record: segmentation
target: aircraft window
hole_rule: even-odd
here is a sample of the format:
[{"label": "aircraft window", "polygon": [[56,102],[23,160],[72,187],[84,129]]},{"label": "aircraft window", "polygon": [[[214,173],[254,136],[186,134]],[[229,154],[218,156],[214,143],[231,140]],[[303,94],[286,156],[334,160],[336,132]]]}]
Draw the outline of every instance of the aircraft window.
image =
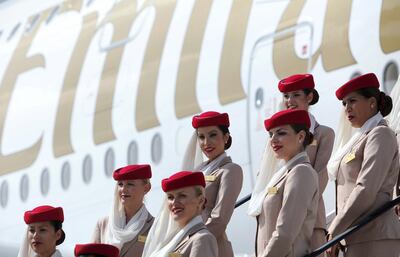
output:
[{"label": "aircraft window", "polygon": [[48,169],[47,168],[43,170],[41,176],[41,182],[40,186],[42,195],[44,196],[48,194],[50,183],[50,177]]},{"label": "aircraft window", "polygon": [[25,28],[25,32],[29,33],[29,31],[30,33],[37,24],[39,20],[40,16],[40,14],[36,14],[38,15],[35,15],[33,19],[32,19],[30,23],[27,24]]},{"label": "aircraft window", "polygon": [[88,155],[84,158],[83,163],[82,172],[83,180],[86,184],[90,183],[92,176],[92,159],[90,155]]},{"label": "aircraft window", "polygon": [[6,207],[8,200],[8,185],[7,181],[3,181],[0,188],[0,205],[4,208]]},{"label": "aircraft window", "polygon": [[58,13],[60,8],[60,6],[56,6],[52,11],[46,21],[46,24],[49,24]]},{"label": "aircraft window", "polygon": [[264,98],[263,94],[263,90],[262,88],[258,88],[256,91],[255,98],[255,107],[258,109],[260,109],[263,104]]},{"label": "aircraft window", "polygon": [[66,190],[69,188],[71,179],[71,168],[69,163],[67,162],[65,162],[62,167],[61,176],[61,184],[63,189]]},{"label": "aircraft window", "polygon": [[351,79],[361,76],[361,73],[357,71],[353,73],[350,78]]},{"label": "aircraft window", "polygon": [[94,0],[88,0],[86,4],[87,8],[88,7],[93,4]]},{"label": "aircraft window", "polygon": [[128,163],[129,164],[136,164],[138,161],[138,146],[136,142],[134,141],[133,141],[129,144],[128,149],[127,157]]},{"label": "aircraft window", "polygon": [[24,174],[21,179],[20,182],[20,197],[23,202],[25,202],[27,200],[29,192],[29,180],[27,175],[25,174]]},{"label": "aircraft window", "polygon": [[160,134],[156,133],[152,139],[151,148],[151,155],[152,161],[156,164],[157,164],[161,161],[162,153],[162,139],[160,135]]},{"label": "aircraft window", "polygon": [[21,25],[21,23],[18,23],[13,29],[10,34],[8,38],[7,37],[7,41],[10,41],[16,33]]},{"label": "aircraft window", "polygon": [[399,76],[399,72],[397,64],[395,62],[391,62],[387,64],[384,70],[383,83],[383,88],[385,92],[385,93],[390,94]]},{"label": "aircraft window", "polygon": [[0,39],[3,33],[3,31],[0,31]]},{"label": "aircraft window", "polygon": [[105,168],[105,175],[108,177],[110,177],[112,174],[115,168],[115,155],[113,150],[111,149],[113,148],[109,148],[106,153],[104,162]]}]

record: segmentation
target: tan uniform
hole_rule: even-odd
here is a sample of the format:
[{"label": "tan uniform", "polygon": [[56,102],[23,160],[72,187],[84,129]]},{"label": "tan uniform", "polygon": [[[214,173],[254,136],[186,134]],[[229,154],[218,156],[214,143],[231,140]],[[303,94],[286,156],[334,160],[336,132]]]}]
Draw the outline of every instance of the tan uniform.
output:
[{"label": "tan uniform", "polygon": [[274,187],[268,189],[268,193],[264,200],[261,213],[257,218],[256,251],[256,256],[263,257],[301,257],[310,252],[310,242],[313,231],[315,225],[319,199],[318,184],[318,176],[314,169],[310,165],[308,157],[302,157],[289,166],[287,171],[275,185]]},{"label": "tan uniform", "polygon": [[[366,214],[374,210],[383,204],[391,200],[393,189],[398,177],[399,168],[398,149],[394,132],[386,126],[386,122],[383,119],[378,126],[367,132],[356,142],[348,154],[344,156],[339,167],[336,184],[337,196],[336,207],[337,205],[337,215],[329,228],[329,232],[333,237],[344,231]],[[356,232],[346,238],[347,252],[344,256],[375,256],[373,248],[379,245],[380,256],[394,256],[398,257],[400,252],[400,222],[392,209],[377,218]]]},{"label": "tan uniform", "polygon": [[[232,162],[231,157],[225,157],[220,162],[217,169],[211,172],[210,175],[206,176],[206,184],[205,193],[207,201],[202,214],[203,219],[208,229],[216,238],[218,246],[219,257],[234,257],[232,246],[226,235],[225,231],[234,210],[234,206],[242,187],[243,177],[243,172],[240,166]],[[201,170],[207,163],[203,163],[195,170]]]},{"label": "tan uniform", "polygon": [[186,235],[183,239],[177,246],[173,252],[168,255],[171,257],[218,257],[218,249],[217,242],[214,236],[210,232],[204,224],[198,224],[189,230]]},{"label": "tan uniform", "polygon": [[[125,243],[123,245],[119,255],[121,257],[141,257],[147,235],[154,221],[154,217],[149,214],[145,224],[139,234],[134,238],[132,240]],[[108,216],[99,220],[96,226],[92,239],[93,243],[104,243],[105,235],[107,232],[107,226],[109,221]]]},{"label": "tan uniform", "polygon": [[[325,232],[326,228],[326,215],[324,201],[322,195],[328,183],[327,164],[330,158],[332,151],[335,137],[334,132],[331,128],[321,125],[316,122],[314,133],[314,140],[306,149],[311,164],[316,171],[317,171],[319,183],[319,202],[318,207],[317,218],[314,230],[311,241],[311,249],[314,250],[326,243],[326,236]],[[324,256],[324,253],[319,256]]]}]

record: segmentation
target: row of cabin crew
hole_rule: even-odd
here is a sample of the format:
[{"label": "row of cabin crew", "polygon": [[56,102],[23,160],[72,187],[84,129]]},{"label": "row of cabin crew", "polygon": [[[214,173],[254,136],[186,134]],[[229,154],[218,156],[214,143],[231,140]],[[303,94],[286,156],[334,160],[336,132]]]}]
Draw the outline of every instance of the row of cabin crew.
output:
[{"label": "row of cabin crew", "polygon": [[[257,225],[256,244],[256,256],[302,256],[326,242],[325,233],[331,238],[342,232],[363,216],[392,198],[392,192],[398,176],[399,168],[398,149],[394,134],[383,119],[391,110],[391,99],[379,90],[379,83],[374,74],[367,74],[356,78],[341,86],[336,92],[338,99],[342,100],[346,116],[351,126],[359,129],[346,144],[340,147],[329,161],[333,146],[334,136],[333,130],[319,124],[308,111],[309,106],[318,102],[318,96],[311,74],[292,75],[279,82],[278,88],[282,92],[286,110],[280,111],[265,121],[265,127],[271,138],[264,155],[248,210],[249,215],[256,217]],[[225,234],[225,230],[233,211],[235,202],[240,191],[242,182],[242,169],[227,157],[225,151],[233,143],[229,131],[229,116],[225,113],[207,112],[193,117],[192,124],[196,131],[194,145],[188,148],[185,158],[185,165],[188,170],[199,170],[203,172],[179,172],[162,181],[162,187],[167,196],[165,206],[155,220],[147,211],[142,199],[150,189],[151,168],[147,165],[132,165],[116,170],[113,176],[117,183],[111,215],[98,222],[93,241],[115,245],[120,249],[120,256],[233,256],[232,247]],[[393,210],[389,211],[345,240],[345,256],[378,256],[400,256],[400,224]],[[337,215],[326,231],[325,211],[322,195],[328,180],[328,169],[330,177],[336,181],[337,203]],[[196,141],[208,160],[195,168],[196,152]],[[337,256],[338,245],[326,252],[330,256]],[[280,166],[276,166],[276,158],[282,161]],[[40,257],[53,256],[37,254]]]}]

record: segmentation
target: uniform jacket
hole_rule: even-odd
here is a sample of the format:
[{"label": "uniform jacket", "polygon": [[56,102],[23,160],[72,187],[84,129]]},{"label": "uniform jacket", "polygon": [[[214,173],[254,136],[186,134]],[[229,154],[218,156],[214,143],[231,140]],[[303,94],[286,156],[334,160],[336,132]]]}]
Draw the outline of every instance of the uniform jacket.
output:
[{"label": "uniform jacket", "polygon": [[[134,238],[132,240],[125,243],[123,245],[119,255],[121,257],[141,257],[147,235],[154,221],[154,217],[149,214],[145,224],[139,234]],[[107,226],[109,221],[108,216],[99,220],[96,226],[95,231],[93,235],[93,243],[104,243],[105,234],[107,233]]]},{"label": "uniform jacket", "polygon": [[[261,214],[257,218],[256,250],[257,256],[268,257],[301,257],[310,251],[310,242],[315,224],[318,206],[319,197],[318,184],[318,176],[314,169],[310,165],[308,157],[306,156],[297,160],[289,166],[287,171],[273,188],[269,188],[268,193],[264,201]],[[270,189],[275,189],[271,192],[270,193]]]},{"label": "uniform jacket", "polygon": [[[339,166],[336,185],[337,195],[337,215],[329,228],[329,233],[335,236],[348,228],[362,217],[383,204],[391,200],[394,186],[398,178],[399,164],[398,148],[394,132],[386,126],[386,123],[383,119],[378,126],[367,132],[355,143],[350,151],[342,160]],[[353,234],[347,237],[346,244],[351,244],[375,240],[390,239],[400,239],[400,222],[392,209],[374,220]]]},{"label": "uniform jacket", "polygon": [[218,257],[218,248],[216,240],[214,236],[208,231],[207,227],[203,224],[198,224],[189,230],[183,240],[178,244],[173,253],[170,253],[169,257]]},{"label": "uniform jacket", "polygon": [[[234,210],[234,206],[242,187],[243,177],[243,173],[240,166],[232,162],[231,157],[225,157],[220,162],[217,169],[211,172],[206,178],[206,184],[205,193],[207,201],[205,208],[202,214],[203,219],[208,229],[215,237],[217,241],[219,250],[219,257],[233,257],[233,252],[231,244],[228,240],[225,231]],[[201,169],[207,163],[203,163],[196,169]]]},{"label": "uniform jacket", "polygon": [[318,208],[316,224],[315,228],[326,229],[326,216],[325,207],[322,195],[327,185],[328,179],[327,168],[327,164],[330,158],[332,151],[335,137],[334,132],[331,128],[321,125],[316,122],[314,133],[314,140],[306,149],[311,164],[313,168],[317,171],[319,183],[319,195],[320,193]]}]

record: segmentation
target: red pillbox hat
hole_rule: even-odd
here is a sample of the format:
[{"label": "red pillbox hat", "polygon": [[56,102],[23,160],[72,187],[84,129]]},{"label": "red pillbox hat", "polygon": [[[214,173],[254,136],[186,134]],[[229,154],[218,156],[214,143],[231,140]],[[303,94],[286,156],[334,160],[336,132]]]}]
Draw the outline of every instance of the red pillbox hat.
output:
[{"label": "red pillbox hat", "polygon": [[229,127],[230,123],[229,121],[229,117],[227,113],[221,113],[213,111],[209,111],[203,113],[199,115],[193,116],[192,121],[192,127],[196,129],[200,127],[213,126],[217,126],[222,125],[228,127]]},{"label": "red pillbox hat", "polygon": [[290,76],[281,80],[278,85],[280,92],[285,93],[299,90],[308,89],[314,89],[315,86],[313,76],[310,74],[297,74]]},{"label": "red pillbox hat", "polygon": [[99,255],[107,257],[118,257],[119,253],[119,249],[116,247],[112,245],[106,244],[92,243],[90,244],[78,244],[75,246],[74,253],[76,257],[80,256],[81,255]]},{"label": "red pillbox hat", "polygon": [[373,73],[368,73],[352,79],[343,85],[338,89],[336,91],[336,95],[339,100],[343,100],[344,97],[350,93],[358,90],[364,88],[379,88],[379,82],[375,74]]},{"label": "red pillbox hat", "polygon": [[168,178],[162,180],[162,188],[164,192],[166,192],[186,187],[193,186],[200,186],[205,187],[205,180],[204,176],[202,172],[182,171],[174,174]]},{"label": "red pillbox hat", "polygon": [[129,165],[118,169],[114,171],[113,176],[114,180],[118,181],[125,180],[147,179],[148,179],[152,177],[151,166],[147,164],[137,164],[135,165]]},{"label": "red pillbox hat", "polygon": [[276,113],[269,118],[264,121],[264,124],[267,131],[271,130],[271,129],[279,126],[288,125],[304,125],[308,128],[310,128],[310,124],[311,124],[308,112],[304,110],[294,110],[288,109]]},{"label": "red pillbox hat", "polygon": [[30,211],[26,211],[24,215],[24,220],[26,224],[36,223],[37,222],[56,221],[63,222],[64,220],[63,209],[60,207],[54,207],[46,205],[41,206],[37,207]]}]

